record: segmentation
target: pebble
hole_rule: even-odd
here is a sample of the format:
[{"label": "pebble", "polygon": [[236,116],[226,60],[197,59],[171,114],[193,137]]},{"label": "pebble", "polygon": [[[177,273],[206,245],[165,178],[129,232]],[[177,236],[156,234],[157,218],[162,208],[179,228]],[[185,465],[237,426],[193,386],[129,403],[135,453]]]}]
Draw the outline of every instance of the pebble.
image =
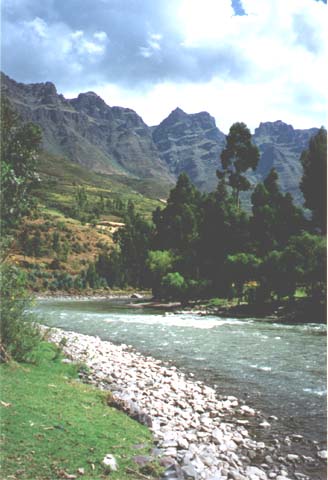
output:
[{"label": "pebble", "polygon": [[327,459],[327,450],[320,450],[322,451],[318,451],[317,454],[318,457],[325,460]]}]

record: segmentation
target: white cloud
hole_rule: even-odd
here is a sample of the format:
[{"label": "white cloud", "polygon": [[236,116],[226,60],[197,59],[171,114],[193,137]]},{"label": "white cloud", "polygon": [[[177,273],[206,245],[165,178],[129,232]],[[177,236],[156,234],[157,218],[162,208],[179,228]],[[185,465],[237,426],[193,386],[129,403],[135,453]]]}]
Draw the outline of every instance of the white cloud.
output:
[{"label": "white cloud", "polygon": [[101,31],[99,32],[95,32],[92,36],[101,42],[106,42],[108,37],[107,36],[106,32]]},{"label": "white cloud", "polygon": [[149,58],[153,56],[156,52],[157,51],[161,50],[161,47],[160,42],[162,39],[162,35],[160,34],[155,34],[149,33],[148,35],[147,42],[147,46],[145,47],[146,46],[139,47],[139,54],[145,58]]},{"label": "white cloud", "polygon": [[46,22],[42,19],[38,17],[35,17],[34,20],[30,21],[24,22],[26,26],[35,32],[39,37],[44,38],[47,36],[47,29],[48,27]]}]

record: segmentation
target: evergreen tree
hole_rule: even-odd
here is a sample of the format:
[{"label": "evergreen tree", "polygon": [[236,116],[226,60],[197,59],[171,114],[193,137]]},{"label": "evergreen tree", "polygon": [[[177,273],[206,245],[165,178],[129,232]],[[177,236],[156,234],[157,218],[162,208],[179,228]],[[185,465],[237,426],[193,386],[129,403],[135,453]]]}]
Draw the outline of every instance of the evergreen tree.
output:
[{"label": "evergreen tree", "polygon": [[239,197],[240,191],[246,191],[250,189],[250,183],[243,174],[250,168],[254,170],[256,169],[259,159],[259,150],[251,141],[251,133],[245,124],[237,122],[231,126],[229,133],[226,137],[226,146],[221,154],[221,159],[223,170],[228,176],[229,185],[232,187],[234,199],[238,208],[239,206]]},{"label": "evergreen tree", "polygon": [[196,248],[199,236],[201,194],[192,184],[187,175],[184,173],[179,176],[176,186],[171,190],[166,207],[162,210],[158,209],[154,212],[153,219],[156,229],[156,233],[154,241],[154,248],[162,250],[172,250],[175,255],[180,258],[179,270],[183,275],[192,276],[196,274],[197,269],[195,256],[196,252]]},{"label": "evergreen tree", "polygon": [[148,286],[149,282],[149,275],[146,263],[147,258],[153,237],[153,226],[139,215],[134,212],[133,204],[131,202],[128,213],[125,217],[125,226],[117,231],[114,236],[114,242],[119,246],[119,251],[116,255],[116,264],[118,260],[124,273],[124,283],[131,286],[142,287]]},{"label": "evergreen tree", "polygon": [[225,184],[225,180],[221,177],[216,191],[209,194],[204,198],[201,211],[200,236],[198,251],[198,259],[201,278],[211,281],[214,295],[220,293],[223,295],[227,292],[229,281],[226,274],[224,265],[228,255],[233,253],[247,250],[249,241],[248,228],[248,219],[246,213],[236,207],[234,200],[228,192]]},{"label": "evergreen tree", "polygon": [[301,210],[294,205],[290,193],[282,194],[279,189],[278,182],[278,176],[275,170],[272,169],[263,183],[257,185],[252,195],[252,207],[253,215],[251,219],[251,233],[256,249],[261,256],[272,250],[279,249],[285,246],[291,236],[299,233],[304,225],[304,219]]},{"label": "evergreen tree", "polygon": [[309,146],[301,155],[301,160],[303,168],[303,174],[300,187],[304,195],[305,201],[304,205],[312,211],[312,215],[313,225],[320,229],[321,233],[326,234],[327,218],[327,131],[322,127],[317,134],[310,139]]}]

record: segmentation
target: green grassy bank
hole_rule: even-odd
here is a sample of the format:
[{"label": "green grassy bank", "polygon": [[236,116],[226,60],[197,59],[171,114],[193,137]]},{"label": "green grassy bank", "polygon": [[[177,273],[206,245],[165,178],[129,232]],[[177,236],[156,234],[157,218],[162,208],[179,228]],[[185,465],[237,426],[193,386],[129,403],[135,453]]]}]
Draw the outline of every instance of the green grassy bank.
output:
[{"label": "green grassy bank", "polygon": [[[77,381],[77,366],[72,364],[63,364],[54,346],[47,343],[42,343],[38,352],[37,364],[0,364],[1,386],[1,466],[0,479],[18,479],[41,480],[65,478],[100,479],[109,477],[113,480],[132,479],[140,478],[137,465],[133,461],[134,456],[148,453],[152,446],[151,435],[147,428],[107,405],[108,394]],[[106,474],[101,463],[105,455],[110,453],[115,456],[119,467],[118,471]]]}]

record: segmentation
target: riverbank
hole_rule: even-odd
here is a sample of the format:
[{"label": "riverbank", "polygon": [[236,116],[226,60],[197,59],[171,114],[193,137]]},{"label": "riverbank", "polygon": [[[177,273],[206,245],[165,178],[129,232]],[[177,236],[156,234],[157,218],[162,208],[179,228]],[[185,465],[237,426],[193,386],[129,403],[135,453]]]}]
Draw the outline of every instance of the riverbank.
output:
[{"label": "riverbank", "polygon": [[154,308],[160,310],[173,310],[182,313],[190,313],[202,315],[213,315],[225,318],[260,318],[266,321],[275,321],[289,323],[326,323],[327,319],[327,314],[326,305],[322,303],[317,303],[305,298],[291,301],[275,301],[255,304],[231,302],[227,301],[222,304],[215,305],[215,302],[207,301],[190,301],[187,305],[177,302],[165,302],[154,300],[139,304],[139,306]]},{"label": "riverbank", "polygon": [[[316,445],[312,444],[312,454],[303,454],[303,437],[296,432],[288,438],[271,440],[265,443],[254,435],[254,429],[268,431],[272,423],[277,421],[276,417],[267,418],[235,397],[219,397],[214,389],[192,379],[178,370],[150,357],[145,357],[126,345],[115,345],[99,338],[56,329],[52,329],[49,334],[50,340],[64,345],[64,353],[75,361],[85,363],[91,371],[80,375],[84,380],[102,389],[112,391],[111,404],[122,409],[138,420],[148,425],[153,433],[158,448],[156,453],[167,466],[166,478],[172,480],[184,478],[214,480],[224,479],[243,480],[274,479],[281,480],[289,478],[308,480],[325,479],[325,452],[320,451]],[[143,461],[152,461],[151,457]]]}]

